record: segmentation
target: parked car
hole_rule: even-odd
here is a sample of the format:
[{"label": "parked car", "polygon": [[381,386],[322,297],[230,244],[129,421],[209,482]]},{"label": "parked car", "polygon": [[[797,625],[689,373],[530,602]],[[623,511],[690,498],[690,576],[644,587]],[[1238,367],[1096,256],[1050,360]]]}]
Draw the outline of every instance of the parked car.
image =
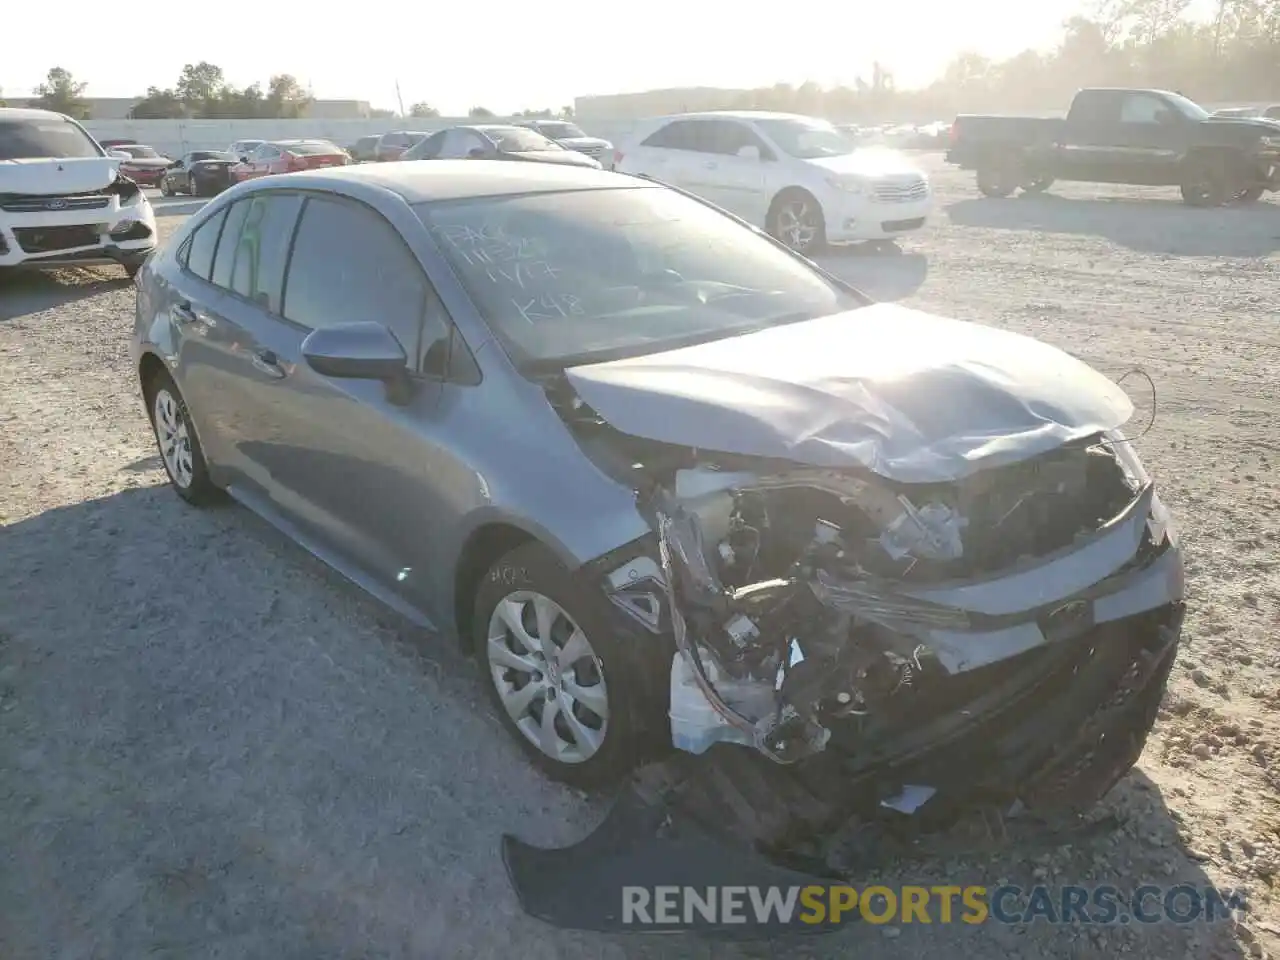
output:
[{"label": "parked car", "polygon": [[401,160],[456,159],[470,159],[551,163],[600,169],[601,163],[580,152],[567,149],[528,128],[507,124],[478,124],[449,128],[435,133],[422,140],[403,154]]},{"label": "parked car", "polygon": [[380,162],[387,162],[399,160],[408,149],[428,136],[428,132],[418,131],[393,131],[382,135],[378,138],[374,151],[374,159]]},{"label": "parked car", "polygon": [[43,110],[0,108],[0,273],[9,268],[43,269],[68,266],[119,265],[132,277],[157,243],[153,208],[135,181],[119,174],[120,161],[111,157],[78,122],[65,115]]},{"label": "parked car", "polygon": [[[131,358],[172,489],[194,506],[231,496],[417,624],[461,641],[477,657],[496,716],[530,759],[554,777],[588,787],[614,783],[647,758],[677,751],[693,766],[725,775],[704,799],[720,836],[785,857],[916,785],[912,803],[934,828],[974,809],[1077,812],[1096,803],[1136,761],[1155,718],[1180,641],[1184,585],[1179,539],[1138,455],[1120,431],[1134,410],[1122,388],[1057,347],[986,324],[955,321],[869,298],[771,238],[689,194],[635,177],[562,165],[445,161],[320,170],[246,184],[215,199],[181,225],[139,275]],[[548,875],[526,872],[527,852],[508,844],[508,864],[523,901]],[[619,884],[641,875],[615,862]]]},{"label": "parked car", "polygon": [[799,252],[812,253],[828,242],[871,241],[898,237],[924,226],[933,204],[929,179],[915,165],[896,152],[863,147],[825,120],[783,113],[744,111],[685,114],[652,120],[636,129],[630,142],[619,148],[616,170],[680,186],[707,199],[767,231]]},{"label": "parked car", "polygon": [[376,135],[359,138],[348,151],[355,163],[372,162],[377,160],[377,148],[380,137]]},{"label": "parked car", "polygon": [[323,140],[299,140],[265,141],[228,170],[229,181],[233,184],[258,177],[350,164],[352,160],[347,153],[332,142]]},{"label": "parked car", "polygon": [[265,142],[259,139],[247,139],[245,140],[237,140],[230,145],[225,152],[229,153],[237,158],[245,158]]},{"label": "parked car", "polygon": [[230,169],[240,161],[230,153],[215,151],[192,151],[170,165],[160,183],[161,193],[166,196],[183,193],[198,197],[213,196],[225,189],[231,184]]},{"label": "parked car", "polygon": [[614,145],[606,139],[590,136],[576,124],[565,120],[549,119],[534,119],[518,124],[534,131],[565,148],[582,153],[598,161],[605,169],[612,169]]},{"label": "parked car", "polygon": [[98,142],[104,149],[109,151],[122,146],[137,144],[137,141],[129,138],[109,138]]},{"label": "parked car", "polygon": [[126,154],[128,158],[121,163],[119,171],[141,185],[151,187],[159,187],[165,172],[173,161],[169,158],[162,155],[150,146],[133,143],[131,144],[118,144],[110,149]]},{"label": "parked car", "polygon": [[1181,94],[1156,89],[1095,88],[1078,91],[1065,118],[960,115],[953,124],[947,162],[976,171],[978,191],[989,197],[1006,197],[1018,190],[1040,194],[1058,180],[1179,187],[1185,203],[1195,206],[1217,206],[1229,202],[1255,202],[1266,191],[1280,189],[1280,130],[1269,120],[1245,117],[1215,117]]}]

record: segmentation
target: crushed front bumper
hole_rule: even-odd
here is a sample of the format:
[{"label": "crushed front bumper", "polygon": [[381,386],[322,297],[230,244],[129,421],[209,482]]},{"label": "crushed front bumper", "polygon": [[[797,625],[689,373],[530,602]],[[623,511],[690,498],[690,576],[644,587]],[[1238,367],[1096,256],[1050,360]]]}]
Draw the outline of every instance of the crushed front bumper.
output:
[{"label": "crushed front bumper", "polygon": [[[850,883],[860,886],[888,856],[957,856],[990,849],[999,838],[988,836],[972,850],[956,850],[945,831],[969,815],[980,815],[988,829],[994,820],[1002,837],[1028,831],[1030,842],[1065,843],[1066,837],[1045,820],[1089,833],[1080,817],[1130,769],[1143,749],[1176,657],[1183,615],[1181,602],[1104,624],[1073,640],[1028,651],[1000,664],[976,669],[932,720],[902,723],[868,748],[864,730],[838,729],[827,750],[792,766],[779,766],[742,747],[721,744],[699,760],[682,755],[643,770],[598,830],[577,845],[557,850],[536,849],[510,836],[503,837],[503,859],[522,907],[535,917],[564,928],[609,932],[694,931],[717,936],[758,937],[831,931],[839,925],[752,918],[680,916],[669,923],[639,922],[624,908],[637,887],[652,893],[663,887],[745,891]],[[909,815],[892,808],[907,785],[924,785],[935,792]]]}]

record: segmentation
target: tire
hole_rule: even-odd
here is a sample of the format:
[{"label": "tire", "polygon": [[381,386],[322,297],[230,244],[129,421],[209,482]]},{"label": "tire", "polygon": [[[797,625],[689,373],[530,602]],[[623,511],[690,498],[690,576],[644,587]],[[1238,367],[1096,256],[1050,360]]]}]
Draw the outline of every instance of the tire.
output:
[{"label": "tire", "polygon": [[766,227],[769,234],[796,252],[809,257],[822,250],[826,244],[825,221],[821,205],[809,192],[796,188],[789,188],[780,192],[771,205],[766,220]]},{"label": "tire", "polygon": [[[532,762],[552,779],[582,788],[603,788],[617,783],[635,767],[641,752],[640,731],[646,727],[637,705],[639,686],[631,676],[606,599],[581,586],[548,548],[533,541],[508,552],[491,567],[476,593],[471,639],[489,699],[502,723]],[[548,703],[557,704],[549,731],[542,723]],[[537,626],[541,619],[549,644],[560,654],[546,652]],[[570,641],[579,656],[571,661],[561,658]],[[664,704],[655,704],[654,714],[665,714]]]},{"label": "tire", "polygon": [[142,264],[140,263],[127,263],[122,265],[127,276],[130,280],[134,279],[141,268]]},{"label": "tire", "polygon": [[[185,400],[167,372],[160,371],[152,375],[144,384],[143,393],[160,456],[171,485],[180,497],[196,506],[209,506],[225,501],[225,493],[211,481],[201,446],[194,430]],[[166,442],[171,436],[176,443],[168,448]],[[166,420],[172,429],[172,434],[166,428]],[[184,448],[187,456],[182,458]],[[167,455],[166,449],[173,451]]]},{"label": "tire", "polygon": [[169,177],[163,177],[160,182],[160,191],[163,197],[172,197],[174,194],[169,182]]},{"label": "tire", "polygon": [[1043,194],[1052,186],[1055,181],[1054,177],[1046,176],[1042,176],[1025,182],[1021,185],[1022,194],[1033,195]]},{"label": "tire", "polygon": [[978,190],[985,197],[1002,199],[1010,196],[1022,184],[1022,175],[1015,161],[1004,159],[979,166],[976,172],[976,182]]},{"label": "tire", "polygon": [[1245,188],[1238,186],[1239,178],[1235,176],[1237,164],[1234,157],[1220,155],[1207,155],[1189,160],[1180,187],[1181,198],[1189,206],[1205,208],[1222,206],[1241,194]]}]

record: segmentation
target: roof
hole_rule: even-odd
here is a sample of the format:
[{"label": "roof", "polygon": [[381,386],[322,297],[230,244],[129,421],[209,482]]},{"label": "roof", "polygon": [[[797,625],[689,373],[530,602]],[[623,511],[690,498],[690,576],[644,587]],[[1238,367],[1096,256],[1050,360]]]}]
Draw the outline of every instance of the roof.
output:
[{"label": "roof", "polygon": [[749,120],[776,120],[781,119],[802,120],[812,122],[821,119],[806,115],[786,112],[742,110],[720,110],[718,111],[700,111],[669,115],[653,119],[660,119],[666,121],[681,119],[715,118]]},{"label": "roof", "polygon": [[[382,164],[363,164],[329,168],[292,176],[305,177],[311,185],[319,186],[322,181],[352,181],[373,185],[395,192],[410,204],[439,200],[576,190],[631,188],[651,186],[648,182],[621,174],[573,165],[460,159],[412,161]],[[283,181],[287,178],[270,178]]]},{"label": "roof", "polygon": [[48,120],[52,119],[69,120],[70,118],[63,114],[53,111],[29,108],[14,108],[0,107],[0,120],[34,120],[41,119]]}]

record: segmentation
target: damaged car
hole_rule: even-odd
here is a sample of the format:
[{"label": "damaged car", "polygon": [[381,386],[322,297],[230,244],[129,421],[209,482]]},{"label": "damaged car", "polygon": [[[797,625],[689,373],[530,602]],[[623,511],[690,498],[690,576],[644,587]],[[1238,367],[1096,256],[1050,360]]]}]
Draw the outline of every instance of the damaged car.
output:
[{"label": "damaged car", "polygon": [[[418,624],[457,636],[475,654],[496,714],[529,758],[554,778],[587,788],[633,782],[623,811],[580,847],[542,852],[507,837],[506,861],[526,909],[554,921],[582,925],[581,900],[654,862],[670,870],[672,843],[703,865],[715,861],[667,830],[674,810],[723,855],[829,876],[841,837],[896,817],[939,827],[973,812],[1087,812],[1138,759],[1179,645],[1184,593],[1182,557],[1169,515],[1124,429],[1135,408],[1122,388],[1071,355],[1025,336],[871,300],[757,229],[682,191],[608,172],[549,165],[447,161],[316,170],[234,187],[193,216],[139,276],[134,354],[142,394],[172,486],[192,504],[231,496]],[[555,871],[577,878],[573,905],[545,879]]]}]

